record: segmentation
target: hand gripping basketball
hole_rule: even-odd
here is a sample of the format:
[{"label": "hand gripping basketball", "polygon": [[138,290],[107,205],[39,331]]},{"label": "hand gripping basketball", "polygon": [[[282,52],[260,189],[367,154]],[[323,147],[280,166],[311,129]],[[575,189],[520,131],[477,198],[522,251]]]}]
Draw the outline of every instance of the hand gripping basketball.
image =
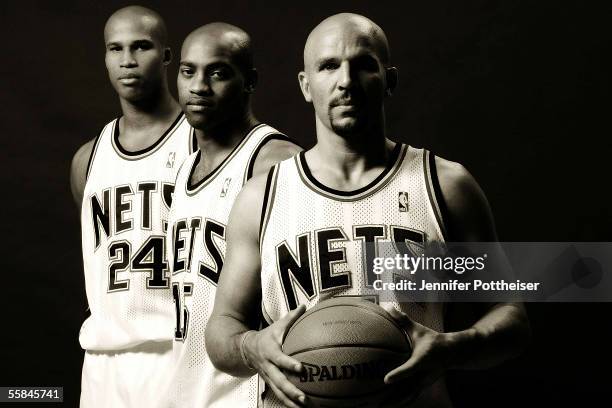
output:
[{"label": "hand gripping basketball", "polygon": [[300,374],[304,368],[300,362],[286,355],[282,351],[281,346],[284,335],[289,328],[305,311],[305,305],[300,306],[266,328],[245,338],[244,345],[244,353],[249,364],[258,372],[281,401],[288,407],[297,408],[304,405],[306,400],[305,394],[288,381],[282,370]]},{"label": "hand gripping basketball", "polygon": [[384,383],[397,385],[387,399],[390,405],[404,406],[407,402],[415,399],[423,389],[434,383],[448,368],[450,345],[446,334],[435,331],[412,320],[408,316],[391,305],[382,306],[406,331],[412,341],[413,351],[411,357],[403,364],[387,373]]}]

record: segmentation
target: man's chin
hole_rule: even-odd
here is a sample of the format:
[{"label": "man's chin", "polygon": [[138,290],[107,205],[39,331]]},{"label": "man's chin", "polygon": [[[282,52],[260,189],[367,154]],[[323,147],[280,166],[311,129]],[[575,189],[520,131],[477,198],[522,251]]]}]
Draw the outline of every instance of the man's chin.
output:
[{"label": "man's chin", "polygon": [[206,117],[206,115],[198,114],[193,113],[188,111],[184,111],[185,113],[186,118],[190,126],[191,126],[196,129],[202,130],[209,126],[210,122],[209,118]]},{"label": "man's chin", "polygon": [[131,103],[136,104],[145,102],[148,98],[147,93],[143,90],[139,88],[126,88],[121,89],[117,89],[117,92],[121,98]]},{"label": "man's chin", "polygon": [[333,131],[337,134],[341,136],[349,136],[360,133],[365,129],[365,123],[355,118],[343,118],[331,121],[331,126]]}]

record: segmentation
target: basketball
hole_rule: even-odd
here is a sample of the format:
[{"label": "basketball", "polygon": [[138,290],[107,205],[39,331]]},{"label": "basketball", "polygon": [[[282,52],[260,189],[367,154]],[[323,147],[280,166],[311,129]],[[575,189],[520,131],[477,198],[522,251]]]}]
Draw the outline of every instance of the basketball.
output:
[{"label": "basketball", "polygon": [[305,371],[300,375],[287,373],[289,381],[306,394],[313,405],[323,408],[328,407],[364,407],[377,406],[384,397],[385,385],[383,380],[386,373],[404,363],[411,356],[411,344],[409,338],[405,332],[384,309],[374,303],[356,298],[343,297],[324,301],[318,304],[303,314],[288,331],[283,342],[283,352],[301,362]]}]

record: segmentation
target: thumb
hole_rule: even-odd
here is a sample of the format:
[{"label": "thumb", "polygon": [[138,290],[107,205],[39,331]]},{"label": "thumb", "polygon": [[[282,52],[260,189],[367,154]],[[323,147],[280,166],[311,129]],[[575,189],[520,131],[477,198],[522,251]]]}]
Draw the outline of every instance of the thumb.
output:
[{"label": "thumb", "polygon": [[419,358],[413,354],[407,361],[398,367],[394,368],[385,375],[384,380],[385,384],[390,384],[396,382],[400,380],[407,380],[414,376],[416,372],[419,365]]},{"label": "thumb", "polygon": [[412,321],[407,314],[399,310],[392,304],[384,304],[380,306],[404,329],[410,329],[413,325]]},{"label": "thumb", "polygon": [[285,333],[294,323],[304,313],[306,309],[305,305],[301,304],[295,309],[291,311],[286,315],[278,321],[280,325]]}]

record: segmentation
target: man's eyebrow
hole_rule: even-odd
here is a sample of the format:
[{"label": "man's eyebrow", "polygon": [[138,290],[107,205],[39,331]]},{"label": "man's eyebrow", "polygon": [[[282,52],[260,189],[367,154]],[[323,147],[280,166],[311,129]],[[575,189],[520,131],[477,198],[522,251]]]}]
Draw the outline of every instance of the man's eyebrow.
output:
[{"label": "man's eyebrow", "polygon": [[181,60],[179,63],[179,65],[184,66],[192,67],[196,65],[188,61]]},{"label": "man's eyebrow", "polygon": [[315,61],[315,66],[319,66],[325,63],[329,62],[333,62],[337,61],[337,58],[332,56],[323,56],[325,57],[321,57],[316,60]]},{"label": "man's eyebrow", "polygon": [[153,41],[149,39],[138,39],[133,41],[133,44],[153,44]]},{"label": "man's eyebrow", "polygon": [[223,61],[216,61],[209,64],[208,63],[207,69],[227,68],[231,68],[231,64],[227,62]]}]

